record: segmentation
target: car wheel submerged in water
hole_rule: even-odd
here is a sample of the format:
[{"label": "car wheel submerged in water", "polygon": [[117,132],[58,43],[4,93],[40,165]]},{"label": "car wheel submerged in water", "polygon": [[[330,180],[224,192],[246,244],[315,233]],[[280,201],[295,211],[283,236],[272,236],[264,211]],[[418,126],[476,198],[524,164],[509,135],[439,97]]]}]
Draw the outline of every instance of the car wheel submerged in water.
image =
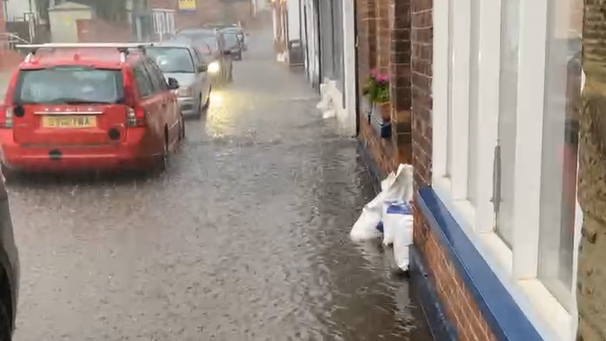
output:
[{"label": "car wheel submerged in water", "polygon": [[18,171],[11,169],[3,163],[1,165],[2,179],[4,183],[9,184],[13,183],[14,182],[18,179],[20,175]]},{"label": "car wheel submerged in water", "polygon": [[159,156],[158,161],[157,167],[155,170],[157,174],[160,174],[164,172],[168,167],[169,162],[170,158],[170,145],[169,141],[168,132],[164,132],[164,141],[162,154]]},{"label": "car wheel submerged in water", "polygon": [[205,111],[209,108],[210,104],[210,100],[212,89],[212,87],[210,87],[206,99],[202,107],[202,110]]},{"label": "car wheel submerged in water", "polygon": [[8,311],[10,309],[7,304],[2,302],[0,305],[0,341],[8,341],[12,340],[12,329],[11,319]]}]

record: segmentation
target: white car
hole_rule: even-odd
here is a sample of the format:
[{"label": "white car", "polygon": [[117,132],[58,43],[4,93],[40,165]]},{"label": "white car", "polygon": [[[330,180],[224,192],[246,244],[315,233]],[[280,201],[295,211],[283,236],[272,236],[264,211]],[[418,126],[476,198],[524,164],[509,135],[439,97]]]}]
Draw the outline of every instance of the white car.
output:
[{"label": "white car", "polygon": [[212,89],[209,74],[209,65],[207,65],[203,57],[197,49],[190,45],[185,43],[156,43],[151,46],[146,48],[146,54],[153,59],[154,59],[166,77],[174,78],[179,82],[178,97],[180,108],[183,115],[197,118],[201,117],[210,104],[210,96]]}]

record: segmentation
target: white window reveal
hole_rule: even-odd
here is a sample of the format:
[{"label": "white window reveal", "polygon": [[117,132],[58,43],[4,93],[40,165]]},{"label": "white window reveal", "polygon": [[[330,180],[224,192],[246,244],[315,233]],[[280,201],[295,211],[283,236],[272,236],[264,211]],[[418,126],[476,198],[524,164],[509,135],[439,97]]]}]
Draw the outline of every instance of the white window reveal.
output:
[{"label": "white window reveal", "polygon": [[574,300],[575,280],[574,238],[578,233],[582,219],[576,196],[578,157],[579,103],[582,79],[580,60],[582,9],[582,0],[484,1],[476,0],[434,2],[434,72],[433,91],[434,99],[432,172],[434,189],[518,304],[546,340],[572,340],[576,309]]}]

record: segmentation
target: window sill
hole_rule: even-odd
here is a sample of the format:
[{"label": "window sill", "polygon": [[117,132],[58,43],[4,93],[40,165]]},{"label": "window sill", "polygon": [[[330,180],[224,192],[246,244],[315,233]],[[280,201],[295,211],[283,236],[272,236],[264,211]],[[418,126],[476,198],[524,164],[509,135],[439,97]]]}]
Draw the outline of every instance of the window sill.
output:
[{"label": "window sill", "polygon": [[514,279],[513,274],[513,252],[492,229],[491,226],[479,226],[478,222],[485,221],[479,217],[473,204],[467,200],[455,200],[451,192],[452,184],[448,177],[435,176],[432,180],[434,191],[467,237],[513,299],[519,306],[540,334],[547,340],[572,340],[575,329],[573,322],[573,315],[557,299],[541,281],[536,278],[528,279]]},{"label": "window sill", "polygon": [[566,310],[545,286],[542,282],[536,279],[530,279],[528,280],[519,280],[517,284],[543,319],[548,322],[550,327],[560,340],[566,341],[575,339],[573,327],[573,315]]}]

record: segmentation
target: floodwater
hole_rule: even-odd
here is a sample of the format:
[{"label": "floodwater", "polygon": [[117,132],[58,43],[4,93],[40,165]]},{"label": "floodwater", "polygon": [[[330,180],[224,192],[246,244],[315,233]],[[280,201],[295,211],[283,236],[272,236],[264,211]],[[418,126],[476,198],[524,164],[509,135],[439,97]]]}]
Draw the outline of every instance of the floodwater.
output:
[{"label": "floodwater", "polygon": [[77,340],[218,340],[225,341],[258,340],[400,340],[430,341],[428,331],[406,281],[392,277],[380,248],[356,246],[348,240],[348,232],[364,204],[374,196],[369,177],[357,157],[355,139],[337,136],[333,124],[322,119],[314,105],[319,101],[302,76],[273,61],[270,30],[252,34],[249,52],[235,66],[234,84],[214,92],[210,109],[204,118],[187,122],[187,140],[164,175],[155,178],[49,179],[25,181],[9,188],[16,238],[21,251],[22,278],[16,341]]}]

